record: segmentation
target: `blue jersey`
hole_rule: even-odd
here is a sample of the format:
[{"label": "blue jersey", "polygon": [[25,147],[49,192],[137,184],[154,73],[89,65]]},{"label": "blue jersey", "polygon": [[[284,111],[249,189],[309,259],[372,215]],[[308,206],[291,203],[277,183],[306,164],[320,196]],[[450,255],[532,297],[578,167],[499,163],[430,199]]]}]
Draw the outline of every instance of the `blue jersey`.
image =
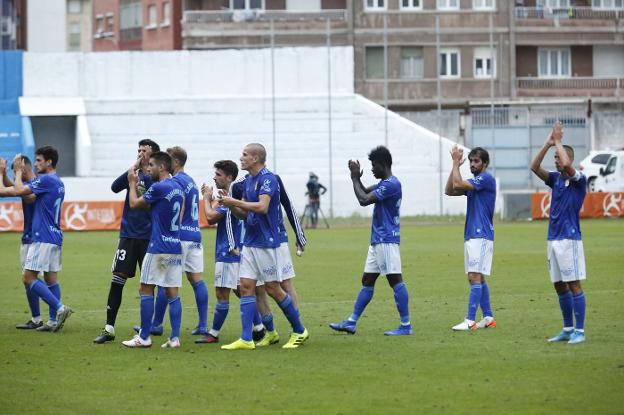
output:
[{"label": "blue jersey", "polygon": [[248,212],[245,224],[244,246],[248,247],[267,248],[275,248],[279,247],[281,239],[280,232],[280,226],[283,221],[280,210],[279,189],[279,184],[275,175],[266,168],[264,168],[255,176],[247,176],[244,182],[244,200],[251,202],[259,202],[259,195],[267,195],[271,197],[267,214],[259,214],[252,212]]},{"label": "blue jersey", "polygon": [[180,227],[180,238],[182,241],[201,242],[201,233],[199,225],[199,191],[197,185],[189,175],[184,172],[180,172],[173,177],[174,181],[183,189],[185,198],[185,209],[183,214],[182,223]]},{"label": "blue jersey", "polygon": [[154,254],[166,253],[169,254],[181,254],[180,231],[180,218],[184,201],[184,195],[183,191],[173,179],[165,179],[161,181],[153,184],[143,196],[144,200],[151,205],[151,237],[147,252]]},{"label": "blue jersey", "polygon": [[[149,212],[141,209],[131,209],[129,205],[129,194],[126,193],[120,228],[120,237],[125,238],[140,239],[149,240],[151,232],[151,221]],[[129,185],[127,175],[127,171],[116,179],[111,185],[111,189],[115,194],[128,189]],[[152,181],[150,176],[138,170],[139,182],[139,188],[145,191],[150,188]],[[139,197],[142,195],[139,193]]]},{"label": "blue jersey", "polygon": [[[22,244],[30,244],[32,240],[32,222],[35,209],[35,202],[27,203],[22,200],[23,224],[23,231],[21,241]],[[24,182],[24,185],[29,186],[32,181]]]},{"label": "blue jersey", "polygon": [[569,178],[565,178],[558,172],[549,172],[546,185],[552,188],[551,202],[548,232],[548,240],[561,240],[566,239],[577,240],[581,240],[581,233],[579,219],[579,215],[586,193],[586,185],[587,179],[582,173],[578,172],[576,177]]},{"label": "blue jersey", "polygon": [[242,239],[243,225],[242,221],[234,216],[228,208],[220,207],[214,209],[223,216],[222,217],[217,224],[217,230],[215,250],[215,262],[220,262],[233,263],[240,262],[240,255],[235,255],[231,254],[231,251],[237,248],[240,250],[242,247]]},{"label": "blue jersey", "polygon": [[391,243],[400,244],[400,209],[402,197],[402,191],[401,184],[395,176],[391,176],[386,179],[380,181],[375,188],[373,192],[378,200],[375,203],[373,214],[371,234],[371,245],[375,245],[381,243]]},{"label": "blue jersey", "polygon": [[492,175],[485,171],[474,177],[467,180],[473,185],[474,190],[469,190],[465,192],[467,199],[467,209],[464,233],[464,240],[475,239],[485,239],[493,241],[494,237],[493,217],[496,197],[496,180]]},{"label": "blue jersey", "polygon": [[60,226],[61,210],[64,199],[65,191],[64,184],[56,173],[40,175],[34,179],[27,185],[36,196],[32,225],[32,235],[31,242],[39,242],[52,244],[62,246],[63,236]]}]

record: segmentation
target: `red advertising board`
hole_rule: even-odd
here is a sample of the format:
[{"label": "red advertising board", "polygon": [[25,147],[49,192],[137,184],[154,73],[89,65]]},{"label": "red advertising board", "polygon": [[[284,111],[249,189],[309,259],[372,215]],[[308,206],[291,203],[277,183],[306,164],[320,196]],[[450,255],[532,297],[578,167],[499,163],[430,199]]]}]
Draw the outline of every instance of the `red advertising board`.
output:
[{"label": "red advertising board", "polygon": [[[602,193],[604,192],[597,192],[593,193],[587,193],[580,214],[582,218],[619,217],[624,217],[624,193],[620,192]],[[532,196],[532,219],[538,219],[548,218],[550,213],[550,204],[551,192],[546,193],[534,193]]]}]

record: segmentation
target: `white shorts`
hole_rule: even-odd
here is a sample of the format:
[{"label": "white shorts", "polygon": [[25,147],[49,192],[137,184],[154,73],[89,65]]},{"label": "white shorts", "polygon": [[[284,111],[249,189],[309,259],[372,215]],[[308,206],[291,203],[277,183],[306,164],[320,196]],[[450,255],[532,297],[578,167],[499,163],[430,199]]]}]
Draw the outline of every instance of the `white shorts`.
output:
[{"label": "white shorts", "polygon": [[202,273],[204,269],[203,252],[203,247],[201,242],[181,241],[182,253],[182,269],[184,272],[197,273]]},{"label": "white shorts", "polygon": [[30,246],[30,244],[21,244],[20,249],[20,261],[22,272],[24,269],[25,263],[27,256],[28,250]]},{"label": "white shorts", "polygon": [[225,262],[215,262],[215,275],[214,286],[224,288],[236,289],[239,284],[239,275],[240,263],[238,262],[229,263]]},{"label": "white shorts", "polygon": [[24,264],[24,269],[32,271],[47,272],[57,272],[61,270],[61,257],[62,247],[58,245],[40,242],[32,242],[27,250],[26,257]]},{"label": "white shorts", "polygon": [[292,261],[292,257],[290,252],[288,243],[285,242],[280,245],[279,250],[280,261],[281,269],[281,280],[286,280],[295,277],[295,273],[294,268]]},{"label": "white shorts", "polygon": [[493,254],[493,241],[481,238],[471,239],[464,242],[464,251],[465,273],[477,273],[490,276]]},{"label": "white shorts", "polygon": [[162,287],[181,287],[182,283],[182,254],[162,254],[146,253],[141,268],[141,284],[155,285]]},{"label": "white shorts", "polygon": [[548,266],[551,280],[553,283],[562,281],[565,282],[581,280],[586,280],[586,274],[583,242],[580,240],[571,240],[567,239],[563,240],[548,241],[547,248],[547,252]]},{"label": "white shorts", "polygon": [[401,274],[401,265],[400,248],[399,244],[389,243],[381,243],[379,244],[369,246],[368,253],[364,269],[364,273],[375,273],[384,275],[395,274]]},{"label": "white shorts", "polygon": [[241,253],[241,260],[239,274],[240,278],[252,279],[258,282],[280,282],[281,267],[280,262],[279,248],[266,248],[244,247]]}]

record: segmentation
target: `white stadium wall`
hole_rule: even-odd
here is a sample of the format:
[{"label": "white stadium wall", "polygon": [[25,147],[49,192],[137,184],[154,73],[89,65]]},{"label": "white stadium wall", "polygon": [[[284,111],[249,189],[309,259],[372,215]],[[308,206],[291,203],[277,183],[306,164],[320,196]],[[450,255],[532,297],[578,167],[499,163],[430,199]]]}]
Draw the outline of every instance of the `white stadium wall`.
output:
[{"label": "white stadium wall", "polygon": [[[243,146],[250,142],[262,142],[268,150],[268,167],[281,175],[298,211],[305,206],[305,185],[310,171],[314,171],[330,190],[322,199],[322,207],[327,215],[332,211],[335,216],[370,215],[373,208],[361,208],[355,200],[347,167],[347,159],[358,158],[364,170],[363,182],[367,185],[374,183],[367,154],[372,148],[385,142],[386,113],[382,107],[353,92],[353,51],[351,47],[336,47],[331,49],[331,141],[329,133],[327,48],[283,48],[275,50],[275,111],[272,99],[270,50],[247,50],[46,54],[24,53],[24,96],[19,100],[23,115],[76,115],[77,178],[65,178],[68,200],[117,200],[123,195],[113,195],[109,183],[132,163],[139,139],[152,138],[165,148],[175,145],[183,146],[189,154],[186,171],[199,183],[211,181],[214,161],[221,159],[238,160]],[[393,113],[387,112],[388,146],[394,157],[393,171],[403,184],[402,215],[463,213],[465,209],[465,199],[442,196],[442,190],[450,169],[449,149],[455,144]],[[462,173],[470,174],[465,164]],[[440,174],[440,154],[443,168]],[[275,112],[275,140],[273,133]]]}]

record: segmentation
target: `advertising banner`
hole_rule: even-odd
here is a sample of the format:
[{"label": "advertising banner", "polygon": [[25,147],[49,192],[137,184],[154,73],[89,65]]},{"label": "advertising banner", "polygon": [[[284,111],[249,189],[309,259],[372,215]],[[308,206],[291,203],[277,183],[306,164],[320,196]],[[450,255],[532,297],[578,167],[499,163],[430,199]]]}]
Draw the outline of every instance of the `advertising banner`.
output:
[{"label": "advertising banner", "polygon": [[[599,192],[591,193],[587,193],[580,213],[581,218],[619,217],[624,217],[624,192],[613,192],[607,193]],[[549,218],[550,210],[551,192],[546,193],[534,193],[532,196],[532,219],[540,219]]]}]

